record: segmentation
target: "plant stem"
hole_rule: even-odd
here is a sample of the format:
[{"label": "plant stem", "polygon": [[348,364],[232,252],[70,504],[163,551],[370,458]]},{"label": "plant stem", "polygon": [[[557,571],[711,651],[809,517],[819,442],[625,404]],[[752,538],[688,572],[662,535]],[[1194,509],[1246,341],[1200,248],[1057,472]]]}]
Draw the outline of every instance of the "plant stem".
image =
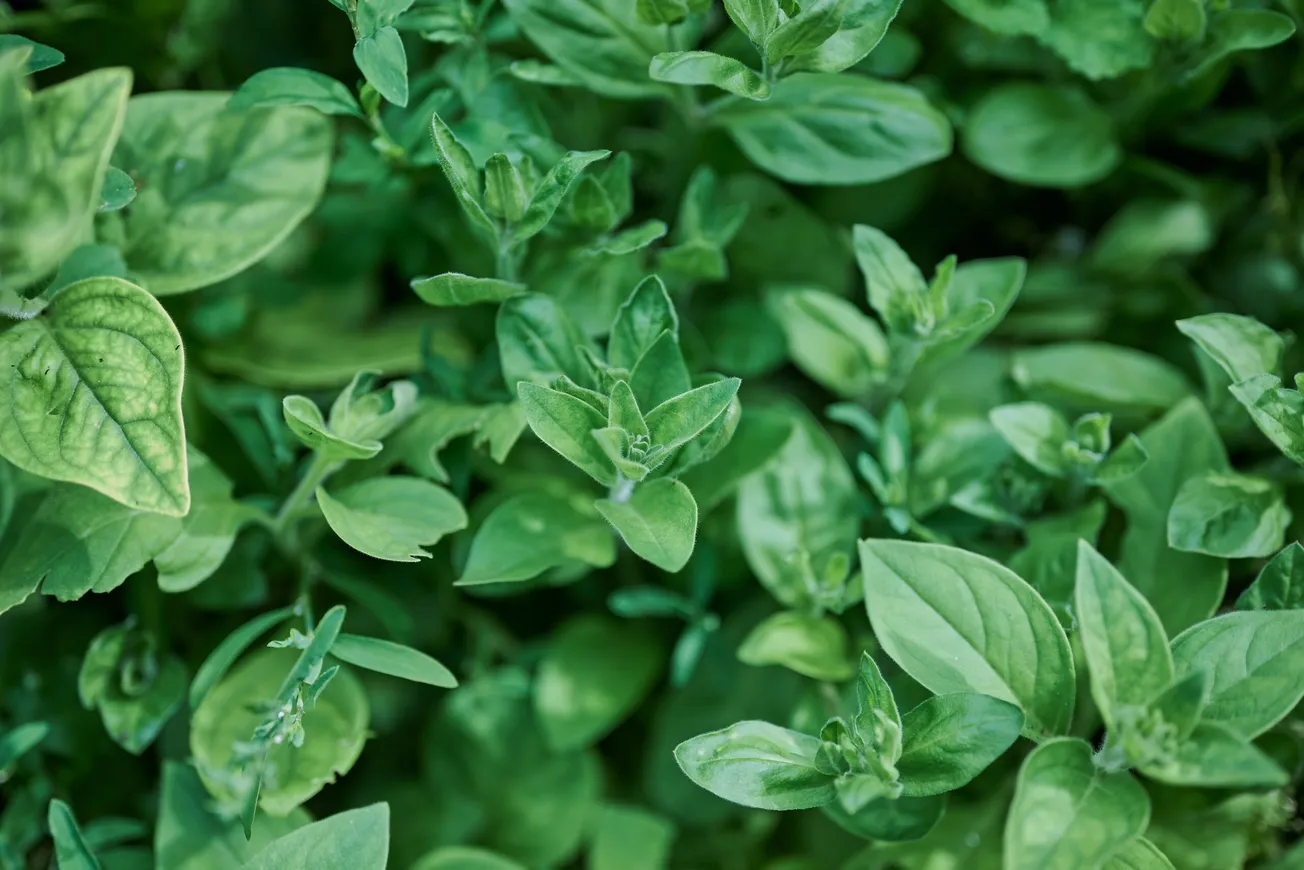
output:
[{"label": "plant stem", "polygon": [[618,503],[628,502],[632,496],[635,486],[635,481],[626,478],[622,475],[618,475],[616,483],[611,487],[608,497],[610,501]]},{"label": "plant stem", "polygon": [[515,282],[518,278],[518,268],[517,258],[512,248],[512,229],[508,227],[499,234],[499,241],[496,256],[496,277],[501,280]]},{"label": "plant stem", "polygon": [[272,525],[272,531],[277,541],[286,549],[293,551],[293,544],[290,533],[296,514],[312,496],[316,489],[337,467],[337,462],[325,458],[322,454],[316,452],[304,476],[282,505]]}]

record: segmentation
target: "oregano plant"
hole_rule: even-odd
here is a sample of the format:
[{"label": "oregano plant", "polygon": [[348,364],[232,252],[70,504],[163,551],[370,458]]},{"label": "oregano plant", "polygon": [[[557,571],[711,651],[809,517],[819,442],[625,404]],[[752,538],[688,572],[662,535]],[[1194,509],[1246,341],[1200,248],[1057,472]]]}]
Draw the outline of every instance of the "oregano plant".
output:
[{"label": "oregano plant", "polygon": [[0,2],[0,870],[1290,870],[1304,866],[1298,791],[1304,775],[1304,354],[1304,171],[1298,4],[1276,0],[174,0]]}]

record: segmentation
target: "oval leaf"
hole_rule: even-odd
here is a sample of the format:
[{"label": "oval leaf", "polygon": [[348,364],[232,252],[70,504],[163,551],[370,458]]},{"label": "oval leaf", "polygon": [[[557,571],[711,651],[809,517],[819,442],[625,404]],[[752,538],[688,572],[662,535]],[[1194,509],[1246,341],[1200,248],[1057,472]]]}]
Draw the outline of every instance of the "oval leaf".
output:
[{"label": "oval leaf", "polygon": [[908,673],[934,693],[977,692],[1019,704],[1026,716],[1025,733],[1035,739],[1065,733],[1072,719],[1076,675],[1068,640],[1050,608],[1026,582],[1000,564],[977,554],[947,546],[883,540],[865,540],[860,545],[866,604],[874,631],[886,651]]},{"label": "oval leaf", "polygon": [[190,506],[184,427],[180,411],[184,364],[180,336],[162,306],[144,290],[118,278],[94,278],[66,287],[40,316],[19,323],[0,336],[0,404],[9,410],[0,417],[0,455],[24,470],[46,477],[86,485],[130,507],[175,516],[186,515]]},{"label": "oval leaf", "polygon": [[333,496],[319,486],[316,494],[321,509],[331,527],[339,537],[356,550],[379,559],[402,562],[414,562],[432,555],[422,547],[435,545],[444,535],[466,528],[468,519],[460,502],[448,491],[426,480],[410,477],[384,477],[364,481],[341,490]]},{"label": "oval leaf", "polygon": [[697,736],[678,745],[673,752],[679,766],[692,781],[719,797],[749,807],[772,810],[806,809],[826,805],[835,799],[833,779],[815,768],[815,758],[821,744],[817,738],[762,721],[743,721],[725,729]]}]

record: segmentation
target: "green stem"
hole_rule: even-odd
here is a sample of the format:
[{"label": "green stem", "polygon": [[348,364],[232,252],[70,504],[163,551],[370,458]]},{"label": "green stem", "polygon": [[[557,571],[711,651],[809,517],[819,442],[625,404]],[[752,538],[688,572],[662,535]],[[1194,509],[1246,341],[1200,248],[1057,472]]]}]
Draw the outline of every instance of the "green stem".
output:
[{"label": "green stem", "polygon": [[272,529],[275,539],[285,548],[293,552],[293,544],[290,533],[297,514],[312,496],[318,486],[338,467],[338,463],[317,452],[303,477],[282,505],[273,522]]},{"label": "green stem", "polygon": [[509,227],[499,234],[498,248],[496,252],[496,276],[499,280],[514,282],[518,280],[518,266],[517,257],[513,249],[513,230]]}]

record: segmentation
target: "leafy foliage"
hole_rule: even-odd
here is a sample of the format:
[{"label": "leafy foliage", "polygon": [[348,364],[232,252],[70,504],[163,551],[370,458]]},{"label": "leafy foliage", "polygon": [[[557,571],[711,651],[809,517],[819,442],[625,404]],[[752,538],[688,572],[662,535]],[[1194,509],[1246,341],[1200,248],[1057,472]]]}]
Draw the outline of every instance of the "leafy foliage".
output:
[{"label": "leafy foliage", "polygon": [[1304,360],[1295,336],[1304,313],[1304,73],[1292,0],[126,0],[0,3],[0,870],[938,870],[1290,870],[1304,865],[1297,800],[1304,769]]}]

